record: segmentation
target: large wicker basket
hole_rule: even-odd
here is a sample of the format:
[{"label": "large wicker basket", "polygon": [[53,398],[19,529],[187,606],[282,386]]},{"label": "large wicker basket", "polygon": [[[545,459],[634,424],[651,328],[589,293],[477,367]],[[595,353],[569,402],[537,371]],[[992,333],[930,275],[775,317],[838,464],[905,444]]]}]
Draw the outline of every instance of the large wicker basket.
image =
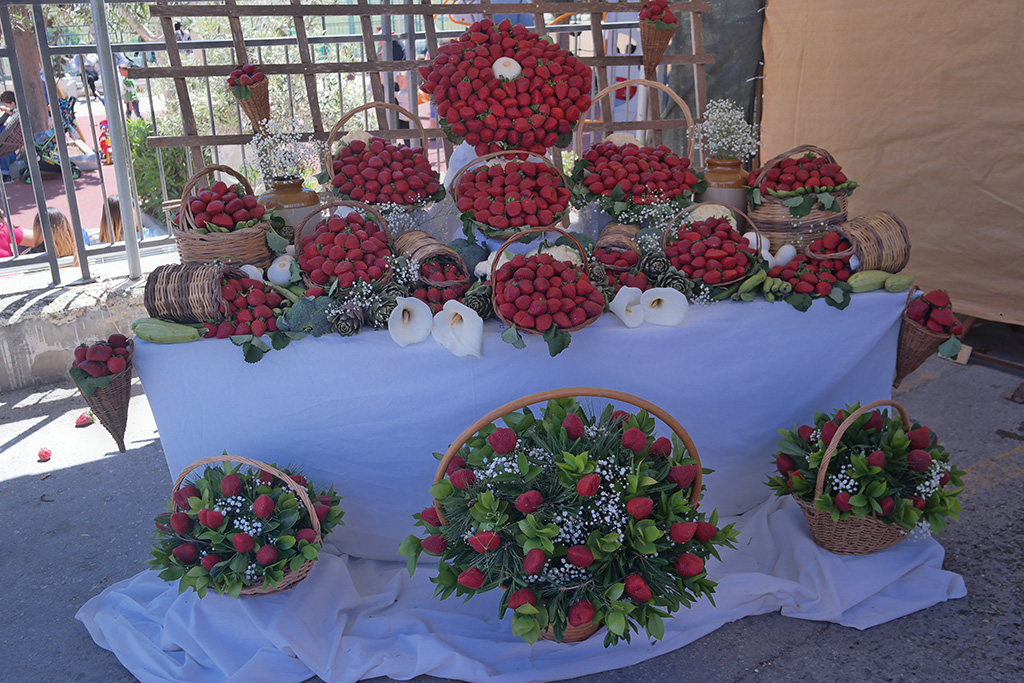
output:
[{"label": "large wicker basket", "polygon": [[[365,214],[365,218],[377,222],[381,227],[386,238],[388,247],[394,251],[394,242],[389,229],[388,223],[378,210],[370,205],[355,201],[347,200],[334,200],[320,205],[311,210],[295,227],[294,243],[296,248],[296,254],[301,253],[302,246],[301,241],[306,231],[307,224],[314,218],[323,219],[323,212],[330,211],[328,218],[333,214],[335,209],[343,207],[356,210]],[[390,282],[393,277],[393,269],[389,268],[376,283],[383,284]],[[303,283],[307,288],[317,286],[304,271],[301,276]],[[352,287],[343,290],[339,288],[339,292],[351,291]]]},{"label": "large wicker basket", "polygon": [[[850,555],[867,555],[890,547],[907,538],[907,532],[899,527],[889,525],[875,517],[859,518],[852,517],[838,522],[833,520],[830,513],[817,509],[813,503],[799,498],[795,498],[805,516],[813,539],[818,546],[835,554]],[[829,463],[834,456],[845,432],[859,417],[878,407],[891,406],[898,411],[906,429],[910,428],[910,421],[903,407],[891,400],[879,400],[865,405],[850,414],[839,426],[820,463],[815,488],[815,500],[822,495]]]},{"label": "large wicker basket", "polygon": [[[187,475],[198,468],[225,462],[235,462],[266,472],[281,480],[293,490],[300,502],[309,513],[311,525],[315,535],[312,543],[318,545],[322,544],[321,525],[305,487],[301,486],[286,474],[263,462],[243,457],[224,454],[219,456],[200,459],[187,466],[177,477],[172,488],[172,495],[180,489]],[[315,560],[306,560],[296,571],[285,571],[284,578],[274,586],[266,585],[248,585],[241,591],[240,596],[261,596],[274,594],[288,589],[307,577],[315,564]]]},{"label": "large wicker basket", "polygon": [[252,186],[243,175],[227,166],[213,164],[206,166],[190,178],[182,189],[179,213],[179,225],[171,229],[176,241],[181,262],[185,264],[204,264],[214,261],[239,264],[249,264],[265,269],[272,261],[273,257],[266,240],[270,226],[268,222],[260,222],[250,227],[223,233],[219,232],[196,233],[196,226],[189,200],[193,189],[207,176],[220,172],[230,175],[241,183],[247,194],[253,194]]},{"label": "large wicker basket", "polygon": [[[438,465],[433,482],[437,484],[446,476],[448,465],[463,446],[483,428],[510,413],[538,403],[572,397],[601,398],[628,404],[645,411],[658,418],[677,435],[685,447],[689,456],[697,460],[696,474],[691,486],[690,501],[695,507],[700,500],[703,484],[703,475],[698,452],[690,436],[681,423],[660,407],[640,397],[616,390],[592,387],[569,387],[538,392],[507,403],[479,418],[463,431],[448,448]],[[601,627],[599,622],[577,626],[568,626],[560,642],[577,642],[587,639]],[[442,525],[447,523],[441,503],[435,500],[435,507]],[[541,639],[556,640],[551,626],[541,631]]]},{"label": "large wicker basket", "polygon": [[[880,270],[892,273],[900,272],[908,263],[910,256],[910,241],[906,226],[896,215],[890,212],[878,210],[857,217],[833,228],[851,243],[851,254],[856,255],[860,262],[859,270]],[[814,258],[835,258],[836,255],[820,255],[808,253]]]},{"label": "large wicker basket", "polygon": [[[733,207],[715,202],[700,202],[685,208],[673,217],[666,225],[662,233],[661,242],[662,252],[673,240],[669,237],[676,235],[679,226],[676,224],[681,220],[685,222],[686,217],[699,207],[710,206],[718,206],[731,214],[737,221],[737,231],[739,231],[739,222],[735,214],[742,216],[748,223],[751,230],[761,236],[767,238],[751,216]],[[746,271],[742,276],[715,284],[716,287],[728,286],[744,280],[751,275],[760,256],[759,250],[754,249],[754,263],[749,264]],[[758,244],[762,243],[759,238]]]},{"label": "large wicker basket", "polygon": [[[825,209],[820,203],[815,203],[810,212],[805,216],[797,218],[791,214],[783,199],[762,193],[760,205],[751,205],[750,214],[756,221],[763,235],[774,245],[792,244],[798,251],[802,251],[813,241],[835,227],[847,221],[848,213],[849,192],[845,189],[832,192],[835,197],[839,210]],[[835,163],[835,158],[827,150],[811,145],[801,145],[774,157],[764,164],[756,178],[754,186],[760,186],[768,171],[785,159],[811,152],[823,156],[831,163]]]},{"label": "large wicker basket", "polygon": [[[933,331],[910,318],[905,307],[902,314],[898,343],[895,374],[893,384],[893,389],[899,387],[903,380],[917,369],[929,358],[936,353],[941,345],[951,337],[949,333]],[[907,305],[920,290],[913,286],[908,294]]]},{"label": "large wicker basket", "polygon": [[186,324],[205,322],[221,322],[227,318],[228,303],[221,293],[221,283],[224,277],[244,278],[245,272],[236,267],[228,265],[169,264],[157,267],[148,277],[145,288],[144,301],[149,316]]},{"label": "large wicker basket", "polygon": [[89,396],[80,391],[89,408],[115,441],[120,453],[126,453],[124,438],[126,430],[128,412],[131,395],[131,382],[133,374],[133,362],[134,342],[128,339],[127,348],[128,352],[125,369],[111,376],[106,387],[98,388]]}]

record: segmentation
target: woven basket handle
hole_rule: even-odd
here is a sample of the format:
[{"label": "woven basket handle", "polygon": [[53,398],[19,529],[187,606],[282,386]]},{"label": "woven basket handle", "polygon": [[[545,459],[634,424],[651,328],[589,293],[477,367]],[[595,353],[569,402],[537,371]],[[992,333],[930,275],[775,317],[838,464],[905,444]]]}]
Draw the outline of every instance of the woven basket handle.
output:
[{"label": "woven basket handle", "polygon": [[195,229],[194,216],[190,207],[189,197],[192,191],[206,176],[211,175],[215,172],[222,172],[234,177],[242,184],[247,194],[253,194],[253,189],[250,183],[241,173],[227,166],[218,164],[210,164],[201,169],[188,179],[181,191],[181,200],[179,208],[179,221],[181,229],[189,231]]},{"label": "woven basket handle", "polygon": [[398,112],[414,123],[420,134],[425,155],[429,147],[427,133],[418,116],[398,105],[384,102],[370,102],[353,109],[342,115],[338,122],[334,125],[328,137],[325,153],[326,168],[333,177],[334,160],[333,149],[336,137],[344,128],[345,123],[360,112],[373,108],[386,109]]},{"label": "woven basket handle", "polygon": [[[748,214],[737,208],[716,202],[699,202],[691,205],[683,209],[672,218],[666,225],[661,238],[661,247],[663,251],[668,246],[670,239],[670,235],[675,234],[677,221],[684,219],[697,208],[703,206],[718,206],[734,214],[739,214],[745,218],[754,232],[759,236],[758,244],[760,245],[764,239],[763,235],[756,223]],[[761,250],[757,250],[759,255]]]},{"label": "woven basket handle", "polygon": [[491,265],[490,280],[492,283],[492,301],[495,295],[495,291],[493,284],[500,259],[500,255],[511,245],[526,235],[549,232],[556,232],[568,238],[581,257],[582,267],[589,280],[590,273],[588,263],[587,252],[578,240],[568,232],[553,225],[551,226],[536,226],[527,228],[510,237],[496,250],[494,259]]},{"label": "woven basket handle", "polygon": [[829,163],[835,163],[835,159],[833,155],[825,149],[812,145],[800,145],[778,155],[774,157],[764,164],[757,176],[755,182],[754,187],[759,187],[764,180],[768,171],[783,160],[798,154],[802,155],[807,152],[813,152],[825,157]]},{"label": "woven basket handle", "polygon": [[814,498],[817,499],[822,493],[829,463],[836,452],[844,434],[851,425],[860,417],[876,408],[883,406],[890,406],[895,408],[899,413],[904,425],[909,429],[910,423],[906,410],[895,401],[884,399],[866,404],[849,415],[839,426],[824,454],[819,466]]},{"label": "woven basket handle", "polygon": [[307,222],[315,217],[320,217],[324,210],[340,207],[347,207],[364,211],[372,216],[375,221],[380,224],[387,240],[390,245],[392,239],[387,222],[377,209],[367,204],[351,200],[336,200],[321,204],[308,213],[295,227],[294,244],[298,249],[300,239]]},{"label": "woven basket handle", "polygon": [[249,458],[225,454],[220,456],[200,459],[187,466],[177,477],[172,488],[172,494],[178,491],[188,474],[199,467],[226,462],[239,463],[268,473],[282,480],[293,490],[308,512],[310,516],[312,527],[315,533],[314,542],[318,544],[322,542],[320,521],[315,513],[313,503],[304,487],[299,486],[292,478],[283,472],[265,463]]},{"label": "woven basket handle", "polygon": [[[490,153],[477,157],[465,165],[456,172],[452,179],[451,188],[455,202],[459,200],[458,186],[463,175],[473,167],[473,171],[480,167],[479,165],[492,159],[514,155],[518,155],[526,157],[533,157],[540,160],[540,162],[555,170],[561,179],[563,186],[569,187],[569,183],[562,169],[560,168],[545,156],[524,150],[503,150]],[[535,161],[531,163],[539,163]]]},{"label": "woven basket handle", "polygon": [[[478,419],[459,435],[445,453],[439,465],[434,478],[434,485],[444,478],[448,465],[465,443],[484,427],[512,412],[540,402],[572,397],[582,397],[603,398],[630,404],[656,416],[678,436],[686,448],[689,455],[698,460],[697,471],[692,486],[690,503],[696,505],[700,497],[702,486],[702,470],[697,449],[688,433],[679,422],[662,408],[640,397],[613,389],[590,387],[572,387],[543,391],[526,396],[508,403],[495,409]],[[439,518],[445,523],[442,511],[438,509]]]},{"label": "woven basket handle", "polygon": [[[642,85],[659,90],[667,94],[679,107],[682,112],[687,123],[687,131],[692,132],[695,124],[690,110],[684,100],[670,88],[658,82],[638,78],[615,83],[598,92],[591,100],[591,110],[600,99],[609,95],[620,89],[635,85]],[[578,158],[582,157],[583,134],[586,120],[586,115],[581,117],[576,136],[576,154]],[[688,135],[689,139],[687,154],[687,159],[693,160],[695,140],[693,135]]]}]

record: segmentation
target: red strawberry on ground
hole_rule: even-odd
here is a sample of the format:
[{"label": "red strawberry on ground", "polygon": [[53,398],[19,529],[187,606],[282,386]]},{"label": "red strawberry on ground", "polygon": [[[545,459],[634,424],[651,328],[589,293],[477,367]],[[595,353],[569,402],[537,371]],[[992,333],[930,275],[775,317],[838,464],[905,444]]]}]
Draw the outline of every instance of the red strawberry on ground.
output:
[{"label": "red strawberry on ground", "polygon": [[932,458],[928,452],[920,449],[916,449],[909,452],[907,456],[907,462],[910,469],[916,472],[923,472],[928,469],[932,462]]},{"label": "red strawberry on ground", "polygon": [[465,490],[472,486],[475,481],[475,476],[471,470],[467,469],[459,469],[452,473],[450,477],[450,481],[454,487],[460,490]]},{"label": "red strawberry on ground", "polygon": [[176,547],[172,550],[172,554],[183,564],[193,564],[196,560],[198,556],[198,552],[195,546],[191,544],[184,544]]},{"label": "red strawberry on ground", "polygon": [[242,485],[241,480],[237,475],[231,474],[222,478],[221,483],[221,490],[223,495],[229,497],[240,495],[242,490]]},{"label": "red strawberry on ground", "polygon": [[251,535],[241,532],[235,534],[232,539],[233,546],[238,553],[247,553],[254,549],[255,543]]},{"label": "red strawberry on ground", "polygon": [[461,585],[472,590],[476,590],[482,587],[485,581],[485,577],[480,569],[473,567],[462,572],[458,575],[457,582]]},{"label": "red strawberry on ground", "polygon": [[596,493],[600,485],[600,476],[596,474],[589,474],[583,476],[577,483],[576,489],[579,495],[585,497],[591,497]]},{"label": "red strawberry on ground", "polygon": [[441,535],[432,535],[421,540],[421,546],[428,554],[438,555],[442,554],[447,548],[447,543],[445,538]]},{"label": "red strawberry on ground", "polygon": [[835,495],[835,504],[837,509],[843,512],[849,512],[852,508],[850,502],[851,494],[847,492],[841,492]]},{"label": "red strawberry on ground", "polygon": [[591,624],[596,615],[596,611],[592,603],[586,600],[582,600],[571,607],[568,614],[568,621],[570,625],[576,627]]},{"label": "red strawberry on ground", "polygon": [[187,533],[191,528],[192,524],[191,519],[187,513],[181,512],[176,512],[171,514],[170,519],[170,524],[173,530],[178,533],[181,534]]},{"label": "red strawberry on ground", "polygon": [[704,568],[704,562],[702,558],[691,553],[683,553],[677,560],[675,564],[676,573],[685,578],[696,576],[702,572]]},{"label": "red strawberry on ground", "polygon": [[683,466],[675,466],[671,468],[668,477],[668,481],[676,484],[682,489],[688,488],[694,480],[697,473],[697,469],[696,465],[687,465]]},{"label": "red strawberry on ground", "polygon": [[660,437],[652,444],[648,452],[651,457],[667,457],[671,454],[672,446],[670,439],[666,437]]},{"label": "red strawberry on ground", "polygon": [[593,553],[585,546],[581,545],[576,545],[569,548],[566,556],[569,562],[575,566],[584,568],[593,563],[594,559]]},{"label": "red strawberry on ground", "polygon": [[211,553],[204,556],[201,561],[202,567],[208,571],[211,571],[215,565],[223,561],[222,557],[215,553]]},{"label": "red strawberry on ground", "polygon": [[37,452],[38,462],[45,462],[49,461],[52,455],[52,451],[47,448],[42,448]]},{"label": "red strawberry on ground", "polygon": [[582,437],[584,433],[584,425],[582,420],[576,413],[569,413],[562,422],[562,427],[564,428],[569,438],[574,440]]},{"label": "red strawberry on ground", "polygon": [[468,539],[470,546],[479,553],[484,553],[498,549],[502,543],[497,533],[490,531],[484,531],[476,534]]},{"label": "red strawberry on ground", "polygon": [[697,529],[697,522],[679,522],[672,525],[669,532],[670,538],[676,543],[685,543],[691,540]]},{"label": "red strawberry on ground", "polygon": [[622,436],[621,442],[624,447],[636,453],[641,452],[646,445],[646,436],[643,431],[637,428],[629,428]]},{"label": "red strawberry on ground", "polygon": [[524,588],[513,593],[509,596],[508,603],[509,608],[514,610],[525,604],[534,605],[536,604],[536,596],[532,590],[528,588]]},{"label": "red strawberry on ground", "polygon": [[529,514],[536,510],[543,502],[543,497],[541,493],[535,490],[530,490],[520,495],[516,498],[515,505],[516,509],[524,515]]},{"label": "red strawberry on ground", "polygon": [[714,525],[703,521],[698,521],[695,536],[698,541],[702,543],[705,543],[714,538],[718,531]]},{"label": "red strawberry on ground", "polygon": [[500,455],[504,455],[509,453],[514,450],[517,443],[517,438],[514,430],[510,428],[500,428],[486,438],[488,442],[496,453]]},{"label": "red strawberry on ground", "polygon": [[76,420],[75,424],[76,428],[85,427],[90,425],[95,421],[91,413],[87,411],[81,414]]},{"label": "red strawberry on ground", "polygon": [[634,574],[626,577],[624,581],[626,591],[630,598],[639,603],[647,603],[653,598],[651,589],[640,575]]},{"label": "red strawberry on ground", "polygon": [[275,505],[273,500],[268,494],[262,494],[253,502],[253,511],[256,516],[261,519],[265,519],[274,513]]},{"label": "red strawberry on ground", "polygon": [[431,506],[424,509],[420,514],[421,519],[428,524],[435,527],[441,526],[439,515],[435,507]]},{"label": "red strawberry on ground", "polygon": [[257,551],[256,558],[257,563],[262,566],[267,566],[277,562],[279,555],[277,548],[272,545],[264,545]]},{"label": "red strawberry on ground", "polygon": [[654,503],[650,498],[644,497],[631,499],[627,504],[627,512],[636,519],[641,520],[649,516],[653,508]]},{"label": "red strawberry on ground", "polygon": [[546,562],[547,558],[543,551],[537,547],[527,552],[524,557],[523,566],[524,573],[528,575],[535,575],[540,573]]}]

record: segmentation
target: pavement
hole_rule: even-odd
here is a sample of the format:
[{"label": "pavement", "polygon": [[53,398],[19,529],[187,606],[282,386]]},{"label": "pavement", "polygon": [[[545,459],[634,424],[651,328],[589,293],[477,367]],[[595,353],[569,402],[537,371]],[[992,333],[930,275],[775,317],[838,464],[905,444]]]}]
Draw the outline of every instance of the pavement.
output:
[{"label": "pavement", "polygon": [[[932,357],[893,394],[913,418],[933,427],[967,476],[961,519],[938,537],[947,552],[945,567],[964,576],[969,595],[864,631],[826,623],[803,621],[772,614],[735,621],[683,648],[641,664],[586,678],[597,683],[701,681],[820,681],[840,679],[879,681],[1020,681],[1024,665],[1024,586],[1018,569],[1024,556],[1024,405],[1006,399],[1024,380],[1021,373],[978,361],[963,366]],[[111,683],[135,680],[110,653],[96,646],[74,615],[82,604],[105,588],[146,568],[154,516],[163,509],[172,481],[143,389],[135,380],[125,452],[119,455],[111,438],[99,424],[76,430],[73,422],[86,406],[69,381],[0,393],[0,602],[4,607],[0,630],[0,682],[101,681]],[[998,326],[982,328],[986,350],[1021,356],[1020,331]],[[37,462],[37,451],[44,446],[53,452],[50,462]],[[442,680],[423,675],[417,682]]]}]

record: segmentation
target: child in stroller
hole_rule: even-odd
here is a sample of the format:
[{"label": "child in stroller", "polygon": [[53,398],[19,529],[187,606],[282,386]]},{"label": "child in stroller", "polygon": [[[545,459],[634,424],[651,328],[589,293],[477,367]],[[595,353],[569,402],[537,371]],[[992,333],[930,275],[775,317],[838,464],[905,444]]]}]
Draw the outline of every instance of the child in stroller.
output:
[{"label": "child in stroller", "polygon": [[[46,174],[61,174],[61,166],[57,146],[57,134],[56,129],[50,129],[34,135],[33,146],[38,157],[40,172]],[[61,135],[66,135],[74,131],[77,135],[77,129],[74,111],[76,102],[74,97],[60,98],[59,103],[61,125]],[[72,177],[76,179],[82,176],[81,170],[73,161],[69,161]],[[27,164],[21,172],[21,178],[26,184],[31,184],[31,177]]]}]

